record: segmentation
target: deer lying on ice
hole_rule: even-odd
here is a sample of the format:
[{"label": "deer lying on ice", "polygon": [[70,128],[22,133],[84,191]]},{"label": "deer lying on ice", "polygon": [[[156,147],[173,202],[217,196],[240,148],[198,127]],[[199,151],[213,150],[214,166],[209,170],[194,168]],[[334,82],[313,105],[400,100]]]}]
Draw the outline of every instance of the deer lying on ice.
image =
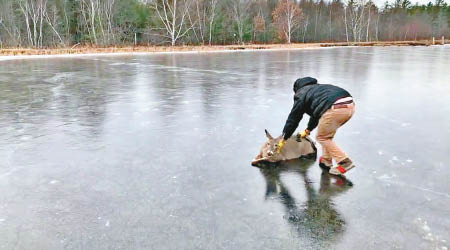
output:
[{"label": "deer lying on ice", "polygon": [[282,135],[274,139],[267,130],[265,130],[266,136],[268,139],[264,144],[261,149],[259,154],[252,160],[252,165],[256,166],[262,163],[273,163],[282,161],[295,159],[302,158],[307,158],[312,159],[316,157],[317,153],[317,149],[313,141],[308,137],[301,139],[294,135],[286,141],[285,145],[282,149],[280,153],[276,153],[276,146],[278,142],[282,139]]}]

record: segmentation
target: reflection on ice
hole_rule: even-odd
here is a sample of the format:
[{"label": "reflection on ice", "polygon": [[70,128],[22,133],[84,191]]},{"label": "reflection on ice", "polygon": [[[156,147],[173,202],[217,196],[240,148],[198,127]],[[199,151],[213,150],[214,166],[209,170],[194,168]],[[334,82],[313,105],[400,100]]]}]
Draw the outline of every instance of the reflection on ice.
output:
[{"label": "reflection on ice", "polygon": [[[331,197],[341,194],[353,186],[353,184],[345,178],[330,175],[324,170],[321,175],[319,189],[315,188],[308,175],[308,168],[315,163],[310,160],[293,160],[276,167],[275,166],[260,168],[266,183],[265,200],[274,198],[282,204],[284,208],[284,213],[283,217],[300,236],[309,239],[314,239],[314,248],[330,248],[335,240],[339,238],[343,234],[345,225],[345,220],[336,209]],[[285,173],[291,175],[295,175],[303,183],[306,194],[306,201],[298,202],[280,177]]]}]

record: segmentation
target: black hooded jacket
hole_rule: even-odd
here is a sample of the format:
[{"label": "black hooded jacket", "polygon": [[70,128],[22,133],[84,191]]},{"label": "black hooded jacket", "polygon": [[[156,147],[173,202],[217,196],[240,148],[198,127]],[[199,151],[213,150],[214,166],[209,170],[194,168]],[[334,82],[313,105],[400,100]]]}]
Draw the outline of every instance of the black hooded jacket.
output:
[{"label": "black hooded jacket", "polygon": [[328,110],[336,100],[346,97],[352,97],[346,90],[333,85],[323,84],[318,84],[316,79],[311,77],[305,77],[296,80],[293,89],[295,93],[294,98],[294,104],[283,129],[284,139],[288,139],[293,134],[302,118],[305,113],[309,115],[310,117],[307,128],[310,131],[317,127],[319,120],[324,112]]}]

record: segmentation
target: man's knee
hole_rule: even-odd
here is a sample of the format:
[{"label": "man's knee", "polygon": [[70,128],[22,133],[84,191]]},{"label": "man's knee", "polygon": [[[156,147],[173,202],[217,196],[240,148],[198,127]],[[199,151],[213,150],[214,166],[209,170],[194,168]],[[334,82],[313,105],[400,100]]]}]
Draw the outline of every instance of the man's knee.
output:
[{"label": "man's knee", "polygon": [[327,136],[323,136],[317,135],[316,138],[317,141],[322,144],[323,143],[332,139],[332,136],[331,138]]},{"label": "man's knee", "polygon": [[317,134],[316,136],[316,140],[320,142],[324,142],[330,140],[332,140],[334,136],[334,133],[325,135],[321,134]]}]

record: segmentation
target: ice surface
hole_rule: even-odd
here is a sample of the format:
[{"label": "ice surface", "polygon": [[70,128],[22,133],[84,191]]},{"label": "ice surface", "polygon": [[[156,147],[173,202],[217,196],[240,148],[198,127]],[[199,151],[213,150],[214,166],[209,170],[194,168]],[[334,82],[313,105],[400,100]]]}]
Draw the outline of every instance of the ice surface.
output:
[{"label": "ice surface", "polygon": [[[345,48],[307,50],[219,53],[64,57],[0,61],[0,249],[324,249],[448,249],[450,236],[450,168],[449,163],[450,139],[450,46],[431,47]],[[266,128],[276,136],[280,133],[292,105],[292,85],[296,77],[314,76],[324,83],[338,84],[351,92],[356,102],[356,115],[337,132],[336,140],[358,166],[347,174],[353,186],[322,173],[315,162],[299,162],[273,169],[256,169],[248,164],[265,140],[263,133]],[[299,128],[303,129],[308,121],[306,116]]]}]

